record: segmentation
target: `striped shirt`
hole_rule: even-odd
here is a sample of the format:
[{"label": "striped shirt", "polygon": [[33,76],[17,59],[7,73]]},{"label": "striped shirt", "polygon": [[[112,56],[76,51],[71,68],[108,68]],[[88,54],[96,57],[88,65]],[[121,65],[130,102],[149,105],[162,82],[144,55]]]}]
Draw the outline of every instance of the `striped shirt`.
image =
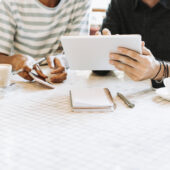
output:
[{"label": "striped shirt", "polygon": [[60,40],[61,36],[66,35],[87,35],[89,30],[89,20],[90,6],[91,0],[61,0],[59,4],[55,8],[50,8],[44,5],[38,0],[1,0],[0,3],[0,52],[8,55],[15,54],[19,54],[28,55],[34,57],[42,57],[50,55],[56,55],[61,48],[61,44]]}]

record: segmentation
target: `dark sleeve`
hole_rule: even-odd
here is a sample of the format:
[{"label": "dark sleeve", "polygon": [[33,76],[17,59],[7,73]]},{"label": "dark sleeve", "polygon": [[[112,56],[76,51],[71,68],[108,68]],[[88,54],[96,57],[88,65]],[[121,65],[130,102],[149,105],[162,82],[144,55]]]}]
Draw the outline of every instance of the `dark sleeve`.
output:
[{"label": "dark sleeve", "polygon": [[107,11],[105,19],[104,18],[103,23],[101,29],[102,31],[104,28],[108,28],[111,32],[113,34],[120,34],[120,24],[119,26],[120,20],[120,13],[119,9],[118,0],[112,0]]},{"label": "dark sleeve", "polygon": [[158,84],[155,80],[151,80],[152,84],[152,87],[157,89],[158,88],[166,87],[165,86],[163,82],[159,83]]}]

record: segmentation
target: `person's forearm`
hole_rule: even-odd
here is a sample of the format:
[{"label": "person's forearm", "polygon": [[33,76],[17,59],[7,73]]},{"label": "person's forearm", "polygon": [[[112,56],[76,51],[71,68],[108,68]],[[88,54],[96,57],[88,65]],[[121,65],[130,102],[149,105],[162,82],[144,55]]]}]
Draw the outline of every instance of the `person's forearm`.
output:
[{"label": "person's forearm", "polygon": [[0,53],[0,64],[12,64],[12,56],[8,56],[4,54]]},{"label": "person's forearm", "polygon": [[26,58],[25,58],[21,55],[20,54],[16,54],[11,56],[6,55],[2,53],[0,53],[0,64],[8,64],[12,65],[12,69],[15,71],[20,64],[18,63],[23,63],[21,65],[25,62]]}]

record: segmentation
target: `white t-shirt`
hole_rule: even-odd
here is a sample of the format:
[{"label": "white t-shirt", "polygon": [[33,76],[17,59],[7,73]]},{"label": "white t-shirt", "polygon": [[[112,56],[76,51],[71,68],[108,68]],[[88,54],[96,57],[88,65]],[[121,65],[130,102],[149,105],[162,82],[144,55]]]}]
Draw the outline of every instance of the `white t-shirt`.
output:
[{"label": "white t-shirt", "polygon": [[13,48],[13,53],[15,53],[32,56],[33,57],[42,57],[50,55],[56,55],[61,45],[60,39],[62,35],[77,35],[88,34],[89,30],[89,17],[91,0],[61,0],[57,7],[51,8],[45,6],[38,0],[1,0],[0,3],[0,52],[11,56],[11,51]]}]

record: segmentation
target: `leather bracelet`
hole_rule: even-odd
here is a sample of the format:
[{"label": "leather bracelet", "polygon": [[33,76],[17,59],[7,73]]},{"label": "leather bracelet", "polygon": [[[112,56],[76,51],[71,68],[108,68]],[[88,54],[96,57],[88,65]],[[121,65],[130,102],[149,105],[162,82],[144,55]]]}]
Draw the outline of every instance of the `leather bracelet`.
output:
[{"label": "leather bracelet", "polygon": [[161,71],[162,67],[161,62],[160,63],[159,61],[160,65],[159,69],[157,73],[152,79],[153,80],[155,80]]},{"label": "leather bracelet", "polygon": [[162,61],[163,67],[164,67],[164,71],[163,78],[166,78],[167,76],[166,66],[164,61]]},{"label": "leather bracelet", "polygon": [[[166,75],[166,67],[164,61],[163,61],[159,63],[163,65],[163,70],[164,68],[163,72],[163,76],[161,80],[154,80],[156,83],[161,84],[163,81]],[[159,72],[157,76],[158,76],[160,72]],[[160,71],[161,71],[161,70],[160,69]],[[156,78],[156,77],[155,76],[155,78]]]},{"label": "leather bracelet", "polygon": [[167,79],[169,76],[169,68],[167,63],[166,67],[167,65]]}]

